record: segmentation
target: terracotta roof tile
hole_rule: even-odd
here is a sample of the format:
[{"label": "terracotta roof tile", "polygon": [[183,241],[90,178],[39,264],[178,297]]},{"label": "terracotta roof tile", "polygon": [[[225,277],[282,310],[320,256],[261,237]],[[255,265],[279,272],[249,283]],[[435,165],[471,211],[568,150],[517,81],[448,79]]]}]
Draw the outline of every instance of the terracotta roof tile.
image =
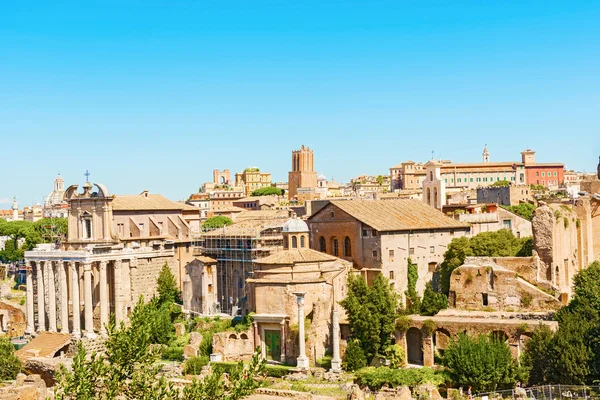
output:
[{"label": "terracotta roof tile", "polygon": [[396,231],[426,229],[453,228],[467,228],[470,226],[448,217],[438,210],[429,206],[421,201],[412,199],[399,199],[397,200],[380,200],[382,201],[363,200],[331,201],[331,204],[339,208],[350,215],[371,227],[379,231]]},{"label": "terracotta roof tile", "polygon": [[118,211],[141,210],[182,210],[192,206],[172,201],[159,194],[149,194],[147,195],[142,194],[138,195],[116,195],[112,203],[113,210]]}]

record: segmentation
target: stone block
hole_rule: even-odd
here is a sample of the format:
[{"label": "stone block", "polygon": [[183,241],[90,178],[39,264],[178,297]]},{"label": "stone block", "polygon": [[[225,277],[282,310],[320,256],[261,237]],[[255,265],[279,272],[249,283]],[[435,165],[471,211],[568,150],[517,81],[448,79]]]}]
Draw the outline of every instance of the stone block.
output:
[{"label": "stone block", "polygon": [[185,325],[182,323],[176,323],[175,325],[174,323],[176,337],[177,336],[181,336],[185,334],[186,332]]},{"label": "stone block", "polygon": [[198,356],[198,348],[190,345],[186,345],[183,350],[183,355],[185,359]]},{"label": "stone block", "polygon": [[200,343],[201,344],[203,337],[201,333],[197,332],[192,332],[190,335],[190,345],[195,347],[199,347]]},{"label": "stone block", "polygon": [[213,353],[211,354],[210,355],[210,362],[221,362],[222,360],[222,354],[218,353]]}]

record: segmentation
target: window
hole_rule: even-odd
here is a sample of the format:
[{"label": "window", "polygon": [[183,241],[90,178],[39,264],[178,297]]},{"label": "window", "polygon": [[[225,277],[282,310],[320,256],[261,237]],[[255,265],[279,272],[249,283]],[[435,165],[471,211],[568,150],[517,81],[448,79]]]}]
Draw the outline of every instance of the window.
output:
[{"label": "window", "polygon": [[291,238],[292,248],[297,248],[297,238],[296,236],[292,236]]},{"label": "window", "polygon": [[470,182],[473,182],[474,180],[474,178],[470,178]]},{"label": "window", "polygon": [[394,257],[394,251],[395,250],[391,249],[389,251],[389,257],[392,258]]},{"label": "window", "polygon": [[337,239],[335,238],[333,239],[332,240],[332,247],[333,255],[337,257],[339,254],[339,244]]},{"label": "window", "polygon": [[83,234],[83,238],[86,239],[92,239],[92,221],[91,217],[87,217],[82,220]]},{"label": "window", "polygon": [[300,247],[303,248],[305,247],[305,236],[300,236]]},{"label": "window", "polygon": [[482,293],[482,305],[484,306],[488,306],[488,294],[486,293]]},{"label": "window", "polygon": [[373,258],[377,259],[376,258],[378,257],[378,253],[377,250],[373,250],[372,255],[373,253]]},{"label": "window", "polygon": [[436,271],[437,267],[437,263],[435,262],[431,262],[429,263],[428,264],[428,271],[432,273],[434,273]]},{"label": "window", "polygon": [[430,253],[435,253],[435,246],[430,246]]},{"label": "window", "polygon": [[410,247],[412,248],[409,248],[409,255],[414,255],[415,250],[414,247]]},{"label": "window", "polygon": [[368,231],[366,229],[362,229],[362,237],[368,237]]},{"label": "window", "polygon": [[326,241],[324,237],[322,235],[319,239],[319,251],[324,252],[326,252]]},{"label": "window", "polygon": [[289,248],[289,240],[287,236],[284,236],[284,248]]},{"label": "window", "polygon": [[451,235],[449,236],[454,236],[454,231],[452,230],[450,230],[449,234]]},{"label": "window", "polygon": [[139,225],[140,234],[141,236],[144,230],[144,223],[139,223],[138,225]]},{"label": "window", "polygon": [[372,230],[372,236],[375,237],[378,235],[378,234],[376,230]]},{"label": "window", "polygon": [[351,241],[349,237],[347,235],[344,240],[344,256],[346,257],[350,257],[352,256],[351,249]]},{"label": "window", "polygon": [[539,176],[539,171],[536,171],[536,176]]},{"label": "window", "polygon": [[119,236],[122,236],[124,232],[124,225],[123,223],[119,223],[118,225],[117,223],[118,231]]},{"label": "window", "polygon": [[189,253],[190,249],[190,244],[188,243],[186,243],[186,253]]},{"label": "window", "polygon": [[394,271],[389,271],[389,278],[390,280],[394,280]]},{"label": "window", "polygon": [[557,172],[555,170],[553,175],[556,176],[557,176]]},{"label": "window", "polygon": [[332,210],[330,213],[330,218],[334,218],[335,216],[335,214]]},{"label": "window", "polygon": [[511,220],[509,219],[505,220],[503,220],[503,228],[506,229],[511,230]]},{"label": "window", "polygon": [[543,178],[545,175],[545,174],[543,171],[541,175]]}]

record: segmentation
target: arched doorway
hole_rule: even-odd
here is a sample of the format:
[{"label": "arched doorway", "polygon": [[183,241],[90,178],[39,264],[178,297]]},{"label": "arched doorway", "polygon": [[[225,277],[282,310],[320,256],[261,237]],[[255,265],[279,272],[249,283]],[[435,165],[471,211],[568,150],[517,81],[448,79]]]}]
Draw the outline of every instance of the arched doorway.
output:
[{"label": "arched doorway", "polygon": [[413,327],[408,330],[406,334],[407,346],[407,357],[408,363],[412,364],[423,365],[423,337],[422,332],[418,329]]}]

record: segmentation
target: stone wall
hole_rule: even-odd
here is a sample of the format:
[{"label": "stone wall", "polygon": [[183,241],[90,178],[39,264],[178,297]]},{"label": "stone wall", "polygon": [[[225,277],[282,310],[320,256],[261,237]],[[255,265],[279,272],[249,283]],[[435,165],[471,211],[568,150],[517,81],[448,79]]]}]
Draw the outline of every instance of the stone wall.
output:
[{"label": "stone wall", "polygon": [[11,337],[23,336],[26,326],[26,320],[25,314],[21,309],[6,302],[0,301],[0,331],[6,331],[8,336]]},{"label": "stone wall", "polygon": [[231,331],[221,332],[214,335],[212,340],[213,352],[221,354],[223,361],[234,361],[247,360],[251,358],[253,354],[255,346],[253,329],[252,328],[247,331],[239,332]]},{"label": "stone wall", "polygon": [[179,271],[172,257],[155,257],[157,258],[137,259],[137,266],[131,266],[130,272],[131,276],[131,297],[132,303],[134,306],[140,295],[143,295],[145,300],[149,301],[156,293],[157,286],[156,281],[163,265],[167,262],[170,267],[172,272],[176,278],[179,276]]}]

